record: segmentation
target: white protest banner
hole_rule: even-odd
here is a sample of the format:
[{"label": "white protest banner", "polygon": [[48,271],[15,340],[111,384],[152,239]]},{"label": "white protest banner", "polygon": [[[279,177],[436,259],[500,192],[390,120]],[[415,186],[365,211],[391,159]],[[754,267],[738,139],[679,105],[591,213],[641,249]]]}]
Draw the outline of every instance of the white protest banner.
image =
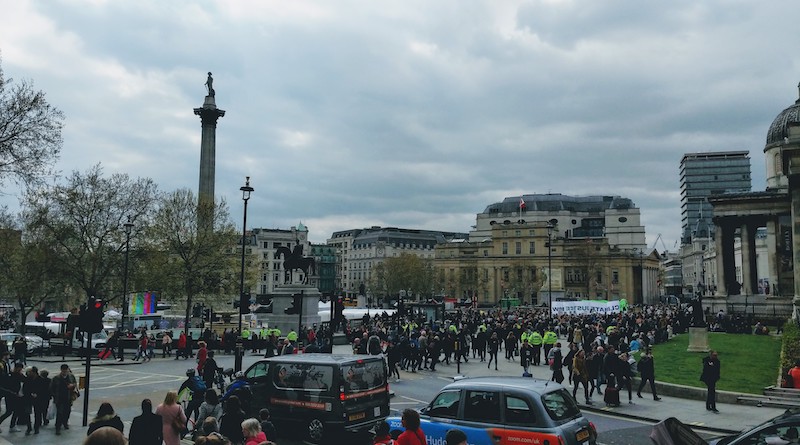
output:
[{"label": "white protest banner", "polygon": [[611,301],[601,300],[581,300],[579,301],[557,301],[552,303],[552,313],[555,315],[569,314],[567,315],[582,315],[594,313],[603,314],[611,314],[620,312],[620,300]]}]

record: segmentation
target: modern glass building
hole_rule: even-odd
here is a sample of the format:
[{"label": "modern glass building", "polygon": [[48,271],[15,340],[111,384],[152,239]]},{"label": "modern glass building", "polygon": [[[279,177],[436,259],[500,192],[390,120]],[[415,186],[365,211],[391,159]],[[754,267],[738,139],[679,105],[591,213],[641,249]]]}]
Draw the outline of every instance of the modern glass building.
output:
[{"label": "modern glass building", "polygon": [[703,221],[702,228],[708,227],[711,231],[710,236],[714,236],[711,220],[713,215],[712,208],[707,199],[709,196],[730,193],[751,192],[751,176],[749,151],[727,151],[722,152],[687,153],[683,156],[680,166],[681,218],[682,226],[682,244],[688,244],[696,234],[699,222]]}]

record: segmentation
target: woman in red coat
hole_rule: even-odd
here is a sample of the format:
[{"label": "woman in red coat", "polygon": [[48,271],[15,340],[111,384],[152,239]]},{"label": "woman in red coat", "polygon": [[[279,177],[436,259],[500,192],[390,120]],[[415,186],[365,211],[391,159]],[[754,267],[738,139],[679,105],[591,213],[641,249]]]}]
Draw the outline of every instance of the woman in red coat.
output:
[{"label": "woman in red coat", "polygon": [[[181,332],[177,342],[177,348],[175,351],[175,358],[177,361],[180,356],[185,355],[185,351],[187,339],[185,333]],[[189,357],[184,357],[187,358]]]},{"label": "woman in red coat", "polygon": [[198,342],[199,349],[197,352],[197,367],[198,375],[202,376],[205,365],[207,358],[207,352],[206,343],[203,341]]}]

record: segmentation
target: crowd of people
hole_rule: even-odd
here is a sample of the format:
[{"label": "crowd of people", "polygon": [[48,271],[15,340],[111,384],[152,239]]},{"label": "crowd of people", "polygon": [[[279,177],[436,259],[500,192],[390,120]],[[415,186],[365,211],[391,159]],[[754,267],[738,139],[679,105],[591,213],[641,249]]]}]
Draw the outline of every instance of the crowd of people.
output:
[{"label": "crowd of people", "polygon": [[[435,372],[441,363],[477,361],[485,362],[488,369],[497,369],[498,360],[518,361],[523,375],[530,375],[531,367],[548,366],[554,381],[560,383],[566,380],[575,397],[581,387],[586,403],[591,404],[594,393],[603,395],[603,386],[612,388],[612,392],[626,389],[629,403],[633,403],[632,379],[638,374],[642,378],[636,393],[640,399],[642,390],[648,385],[654,400],[661,400],[654,389],[655,365],[651,349],[657,344],[667,341],[676,333],[684,331],[691,320],[691,309],[659,304],[631,307],[627,311],[616,313],[566,314],[550,317],[547,308],[520,308],[484,310],[468,308],[449,312],[443,321],[429,321],[422,317],[411,316],[399,321],[390,317],[381,315],[365,320],[355,329],[346,329],[355,354],[385,354],[391,378],[401,379],[400,370],[413,373],[425,370]],[[562,354],[562,339],[567,346]]]},{"label": "crowd of people", "polygon": [[[206,389],[203,378],[192,369],[187,370],[187,379],[177,391],[168,391],[161,403],[154,407],[150,398],[141,401],[142,414],[133,418],[126,440],[123,422],[110,403],[105,402],[100,405],[95,417],[91,420],[84,445],[125,445],[179,445],[182,438],[190,436],[197,445],[274,445],[276,430],[270,419],[269,409],[261,409],[258,419],[247,416],[251,394],[248,386],[232,384],[222,396],[213,386]],[[244,382],[243,375],[239,373],[237,381]]]}]

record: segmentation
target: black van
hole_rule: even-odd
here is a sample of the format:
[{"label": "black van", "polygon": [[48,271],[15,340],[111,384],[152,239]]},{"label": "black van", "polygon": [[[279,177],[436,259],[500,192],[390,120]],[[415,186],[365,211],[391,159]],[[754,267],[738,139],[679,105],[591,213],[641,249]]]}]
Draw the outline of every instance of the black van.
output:
[{"label": "black van", "polygon": [[390,395],[387,379],[387,368],[383,358],[375,356],[310,353],[278,356],[260,360],[245,371],[245,375],[252,391],[251,414],[256,415],[261,408],[269,408],[273,422],[279,431],[286,432],[299,424],[305,440],[318,444],[330,431],[358,431],[371,429],[378,420],[383,420],[388,416]]}]

